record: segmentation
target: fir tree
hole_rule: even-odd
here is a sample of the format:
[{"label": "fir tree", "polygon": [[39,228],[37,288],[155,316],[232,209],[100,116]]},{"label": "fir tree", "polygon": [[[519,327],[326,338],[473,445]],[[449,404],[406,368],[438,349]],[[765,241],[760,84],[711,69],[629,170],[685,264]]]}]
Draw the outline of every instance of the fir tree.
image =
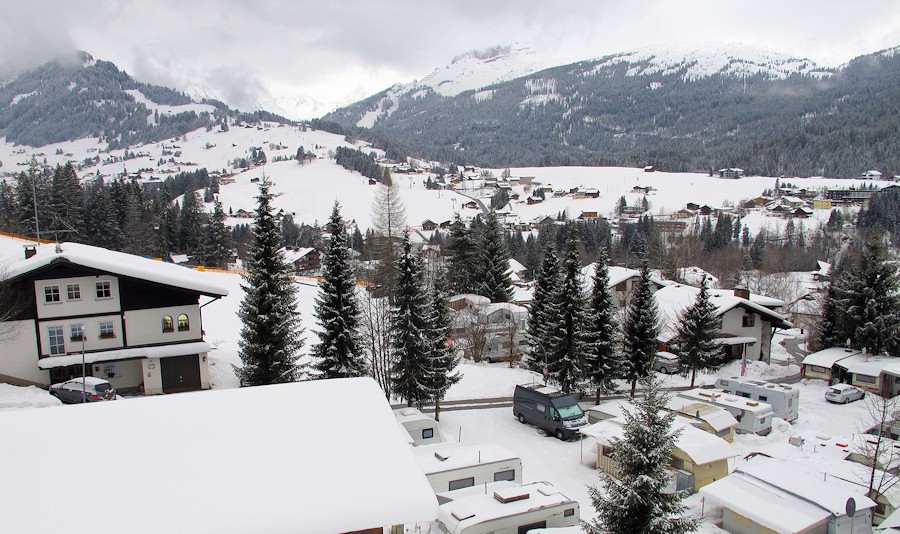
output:
[{"label": "fir tree", "polygon": [[356,282],[350,260],[345,223],[340,214],[340,205],[335,202],[328,225],[328,230],[331,238],[325,250],[322,261],[322,279],[319,285],[320,291],[315,303],[315,313],[322,331],[319,335],[320,343],[313,348],[313,353],[319,360],[314,367],[321,373],[319,378],[337,378],[365,376],[368,370],[359,337],[360,309],[356,297]]},{"label": "fir tree", "polygon": [[431,369],[430,352],[432,348],[433,339],[430,335],[431,324],[429,318],[428,299],[423,278],[423,269],[420,258],[412,253],[408,234],[405,234],[400,257],[397,266],[398,276],[395,295],[395,303],[392,310],[392,345],[395,357],[391,380],[394,394],[407,402],[409,406],[414,405],[421,408],[431,396],[427,383]]},{"label": "fir tree", "polygon": [[203,229],[206,223],[206,215],[201,208],[201,200],[199,194],[194,190],[190,190],[184,195],[180,213],[179,228],[179,242],[180,250],[185,254],[201,256],[202,250],[201,246],[203,235]]},{"label": "fir tree", "polygon": [[888,260],[883,244],[876,239],[865,243],[862,252],[841,275],[841,283],[836,287],[843,324],[840,330],[848,335],[852,348],[865,349],[871,354],[896,353],[900,347],[900,296],[897,291],[900,287],[896,265]]},{"label": "fir tree", "polygon": [[449,338],[451,319],[446,288],[446,278],[443,270],[439,269],[434,275],[434,280],[429,297],[430,317],[430,361],[428,377],[426,385],[435,403],[435,421],[440,419],[440,402],[445,396],[450,387],[461,379],[460,373],[454,372],[459,362]]},{"label": "fir tree", "polygon": [[586,306],[581,275],[577,236],[570,229],[565,256],[561,268],[561,281],[559,289],[554,296],[556,315],[553,322],[545,325],[549,340],[548,361],[549,377],[559,386],[563,393],[568,394],[580,388],[585,378],[584,367],[584,317]]},{"label": "fir tree", "polygon": [[691,378],[690,386],[694,387],[695,377],[698,370],[714,367],[719,359],[721,348],[714,342],[718,333],[718,320],[716,314],[716,307],[710,302],[706,276],[704,275],[701,286],[694,303],[683,311],[680,315],[676,331],[676,336],[682,372],[685,376],[689,371]]},{"label": "fir tree", "polygon": [[624,378],[631,383],[631,397],[634,397],[635,386],[638,380],[651,374],[652,364],[656,351],[657,340],[660,330],[658,308],[651,290],[651,281],[648,263],[646,258],[642,261],[641,270],[641,276],[628,305],[625,318],[623,338],[624,350]]},{"label": "fir tree", "polygon": [[240,356],[243,366],[236,370],[243,386],[252,386],[296,381],[302,377],[303,369],[298,363],[299,351],[304,343],[297,305],[296,287],[281,249],[279,229],[271,203],[274,195],[271,191],[271,183],[265,175],[260,182],[251,240],[246,261],[247,273],[243,278],[244,298],[237,313],[242,322],[241,337],[239,342]]},{"label": "fir tree", "polygon": [[51,201],[53,217],[52,226],[53,230],[63,230],[76,231],[83,226],[83,195],[81,186],[74,167],[70,161],[63,166],[57,166],[54,171],[51,186]]},{"label": "fir tree", "polygon": [[606,249],[602,247],[595,268],[589,305],[585,316],[584,335],[584,353],[586,377],[595,388],[598,402],[601,392],[612,392],[615,388],[613,380],[620,377],[622,364],[618,351],[618,341],[619,335],[614,298],[609,288],[609,274]]},{"label": "fir tree", "polygon": [[817,340],[821,347],[825,348],[845,346],[847,337],[843,335],[840,327],[839,306],[835,284],[838,280],[834,280],[829,285],[823,302],[820,322],[818,324]]},{"label": "fir tree", "polygon": [[594,521],[582,523],[585,530],[592,534],[682,534],[692,532],[699,526],[699,519],[681,517],[687,508],[681,502],[688,492],[666,493],[665,489],[669,480],[669,465],[679,431],[672,431],[672,424],[675,419],[675,413],[665,410],[667,399],[651,376],[646,376],[640,380],[646,396],[635,402],[634,412],[626,411],[624,415],[623,438],[613,438],[611,456],[617,466],[618,479],[601,470],[604,491],[594,487],[589,488],[590,499],[599,516]]},{"label": "fir tree", "polygon": [[559,262],[552,243],[547,245],[538,275],[535,282],[533,295],[528,317],[527,334],[531,367],[537,372],[547,368],[548,360],[548,352],[551,348],[546,326],[555,320],[555,297],[560,287],[559,268]]},{"label": "fir tree", "polygon": [[478,260],[476,247],[469,230],[457,213],[451,228],[450,237],[447,248],[449,252],[448,265],[449,289],[453,294],[472,293],[477,292],[475,274]]},{"label": "fir tree", "polygon": [[510,281],[509,254],[495,213],[491,211],[486,221],[479,240],[479,250],[476,276],[476,280],[479,285],[478,294],[488,297],[493,302],[512,302],[513,290]]},{"label": "fir tree", "polygon": [[227,264],[232,255],[231,236],[229,229],[225,224],[226,217],[222,204],[217,198],[214,202],[214,209],[205,230],[205,237],[203,245],[204,253],[204,264],[208,266],[223,267]]}]

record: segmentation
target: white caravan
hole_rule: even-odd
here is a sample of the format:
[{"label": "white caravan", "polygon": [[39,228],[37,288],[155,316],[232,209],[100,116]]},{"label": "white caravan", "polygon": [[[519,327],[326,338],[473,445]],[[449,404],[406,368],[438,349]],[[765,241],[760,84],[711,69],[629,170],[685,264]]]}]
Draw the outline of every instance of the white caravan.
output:
[{"label": "white caravan", "polygon": [[733,415],[738,422],[736,430],[739,433],[751,433],[761,435],[766,435],[770,433],[772,426],[772,419],[774,415],[771,405],[764,402],[747,399],[729,394],[719,389],[710,389],[694,388],[696,389],[681,392],[676,395],[679,397],[692,399],[725,409]]},{"label": "white caravan", "polygon": [[450,491],[502,481],[522,482],[522,463],[520,459],[501,446],[490,443],[473,445],[449,442],[445,443],[420,446],[413,449],[414,456],[425,474],[435,493]]},{"label": "white caravan", "polygon": [[729,378],[719,378],[714,386],[728,393],[759,401],[765,402],[771,405],[776,416],[780,417],[786,421],[791,422],[798,418],[799,396],[799,390],[791,385],[770,383],[761,380],[744,377],[733,377]]},{"label": "white caravan", "polygon": [[444,534],[515,534],[527,532],[532,529],[569,527],[579,525],[579,504],[565,496],[547,482],[537,482],[531,484],[494,489],[491,493],[466,496],[441,505],[438,510],[438,530]]},{"label": "white caravan", "polygon": [[398,421],[405,429],[409,434],[413,441],[414,446],[438,443],[442,443],[445,441],[441,433],[437,422],[432,418],[426,415],[416,408],[411,407],[394,410],[394,414]]}]

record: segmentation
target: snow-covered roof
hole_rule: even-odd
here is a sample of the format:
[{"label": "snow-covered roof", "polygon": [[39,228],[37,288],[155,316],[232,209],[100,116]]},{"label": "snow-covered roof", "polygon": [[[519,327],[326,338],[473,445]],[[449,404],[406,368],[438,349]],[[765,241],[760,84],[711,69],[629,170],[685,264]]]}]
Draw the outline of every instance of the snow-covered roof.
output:
[{"label": "snow-covered roof", "polygon": [[772,406],[767,403],[729,394],[720,389],[713,388],[709,389],[695,388],[696,389],[678,392],[677,396],[723,406],[736,408],[756,414],[763,415],[772,413]]},{"label": "snow-covered roof", "polygon": [[724,409],[690,399],[674,396],[667,401],[667,408],[676,411],[696,417],[707,423],[717,432],[730,428],[736,427],[738,423],[734,416],[731,413]]},{"label": "snow-covered roof", "polygon": [[874,527],[874,532],[900,532],[900,510],[896,510],[886,518],[876,527]]},{"label": "snow-covered roof", "polygon": [[6,262],[7,267],[2,279],[8,280],[18,278],[54,263],[65,262],[121,276],[125,276],[192,291],[211,296],[228,296],[228,290],[204,273],[172,264],[88,245],[65,242],[58,244],[48,244],[37,246],[35,255],[29,258],[20,257],[14,258],[7,257],[0,260]]},{"label": "snow-covered roof", "polygon": [[860,353],[856,350],[839,347],[832,347],[816,352],[812,353],[806,356],[802,362],[803,365],[813,365],[821,367],[830,368],[838,361],[848,357]]},{"label": "snow-covered roof", "polygon": [[681,280],[690,285],[699,287],[704,276],[706,277],[708,287],[716,286],[719,282],[718,278],[699,267],[694,266],[678,269],[678,275]]},{"label": "snow-covered roof", "polygon": [[526,267],[522,264],[516,260],[510,257],[509,264],[509,268],[513,273],[517,273],[521,272],[526,271]]},{"label": "snow-covered roof", "polygon": [[[782,300],[754,293],[750,293],[749,301],[755,304],[768,308],[776,308],[784,306],[785,302]],[[709,291],[710,295],[725,296],[734,296],[734,291],[730,289],[710,289]]]},{"label": "snow-covered roof", "polygon": [[[85,353],[84,358],[86,364],[139,358],[163,358],[205,353],[211,350],[210,344],[202,341],[185,343],[137,348],[125,348]],[[82,360],[82,354],[71,354],[64,356],[55,356],[39,359],[38,366],[42,369],[49,369],[80,364]]]},{"label": "snow-covered roof", "polygon": [[464,300],[474,306],[483,306],[491,303],[489,298],[481,295],[473,294],[459,294],[449,297],[448,302],[452,303],[460,300]]},{"label": "snow-covered roof", "polygon": [[[494,493],[477,495],[457,499],[439,506],[438,519],[450,532],[461,532],[468,527],[488,521],[519,514],[538,508],[543,508],[568,503],[576,510],[574,517],[578,517],[578,504],[561,493],[548,482],[536,482],[531,484],[497,489]],[[527,498],[515,499],[515,496],[526,494]],[[502,502],[494,496],[499,496],[509,502]]]},{"label": "snow-covered roof", "polygon": [[518,457],[502,446],[492,443],[474,444],[464,444],[453,442],[446,442],[419,446],[413,450],[414,457],[424,473],[429,474],[447,471],[480,464],[496,462],[517,458]]},{"label": "snow-covered roof", "polygon": [[394,414],[398,422],[402,424],[406,422],[426,420],[434,422],[434,419],[420,411],[420,410],[414,407],[407,407],[395,410],[394,409]]},{"label": "snow-covered roof", "polygon": [[310,247],[302,247],[304,248],[292,249],[288,249],[282,248],[281,250],[287,263],[293,263],[303,258],[315,250],[314,248]]},{"label": "snow-covered roof", "polygon": [[[608,266],[609,280],[609,287],[613,287],[632,278],[639,278],[641,274],[639,270],[618,266]],[[588,290],[592,289],[593,278],[596,267],[596,263],[592,263],[585,266],[581,269],[582,276]],[[660,286],[666,285],[666,281],[652,273],[651,275],[651,281]]]},{"label": "snow-covered roof", "polygon": [[499,310],[508,310],[513,317],[523,317],[527,315],[527,310],[525,307],[510,303],[500,302],[502,303],[492,303],[487,305],[482,308],[481,313],[486,316],[492,314]]},{"label": "snow-covered roof", "polygon": [[861,353],[851,355],[836,362],[849,372],[872,376],[879,376],[883,370],[896,374],[900,374],[900,358],[883,355],[874,355]]},{"label": "snow-covered roof", "polygon": [[[665,324],[673,325],[677,323],[681,312],[693,304],[700,289],[695,287],[679,284],[672,284],[658,290],[654,295],[658,305],[661,318]],[[735,296],[732,291],[718,291],[710,290],[710,302],[716,307],[716,316],[720,316],[737,307],[742,307],[771,321],[776,328],[790,328],[791,324],[781,315],[764,306],[747,299]]]},{"label": "snow-covered roof", "polygon": [[[681,431],[675,441],[675,447],[689,457],[695,465],[704,465],[716,461],[738,456],[737,450],[730,444],[723,439],[710,433],[693,426],[688,419],[677,416],[670,430]],[[601,444],[609,446],[614,438],[623,439],[624,433],[624,418],[620,417],[613,418],[597,422],[580,429],[580,433],[595,439]]]},{"label": "snow-covered roof", "polygon": [[[28,410],[1,413],[4,438],[0,442],[0,457],[6,459],[0,491],[0,515],[5,532],[36,532],[36,517],[45,533],[62,524],[69,534],[94,534],[98,523],[98,497],[102,502],[101,523],[107,528],[141,534],[173,531],[222,534],[254,532],[346,532],[387,525],[431,521],[437,516],[437,502],[424,474],[419,468],[380,387],[370,378],[349,378],[199,392],[72,406],[62,409]],[[71,444],[80,442],[93,457],[104,459],[90,476],[110,490],[67,492],[65,498],[49,499],[46,481],[58,480],[79,453]]]}]

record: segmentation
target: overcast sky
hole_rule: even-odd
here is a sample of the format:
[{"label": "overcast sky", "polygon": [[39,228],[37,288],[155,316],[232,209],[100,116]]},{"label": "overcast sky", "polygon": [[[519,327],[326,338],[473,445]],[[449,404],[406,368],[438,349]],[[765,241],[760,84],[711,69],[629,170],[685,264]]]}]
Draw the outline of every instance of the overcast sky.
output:
[{"label": "overcast sky", "polygon": [[413,0],[383,1],[330,0],[326,1],[172,0],[132,1],[0,0],[0,77],[74,49],[84,50],[98,59],[109,60],[139,80],[186,90],[203,87],[233,106],[246,108],[270,95],[349,104],[395,84],[421,78],[463,52],[498,44],[526,43],[539,53],[564,63],[652,45],[687,42],[748,44],[805,57],[827,66],[837,65],[858,55],[900,45],[900,1],[795,0],[711,1],[654,0],[636,2],[592,0]]}]

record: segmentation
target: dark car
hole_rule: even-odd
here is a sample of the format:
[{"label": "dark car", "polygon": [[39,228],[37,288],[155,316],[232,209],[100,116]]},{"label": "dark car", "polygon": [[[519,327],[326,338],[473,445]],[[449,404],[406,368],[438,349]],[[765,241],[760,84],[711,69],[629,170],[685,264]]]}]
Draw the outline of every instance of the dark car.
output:
[{"label": "dark car", "polygon": [[85,377],[83,381],[81,377],[77,377],[64,382],[51,385],[49,389],[49,393],[64,403],[69,404],[76,404],[84,402],[94,402],[112,400],[116,400],[117,396],[116,391],[107,380],[94,377]]}]

